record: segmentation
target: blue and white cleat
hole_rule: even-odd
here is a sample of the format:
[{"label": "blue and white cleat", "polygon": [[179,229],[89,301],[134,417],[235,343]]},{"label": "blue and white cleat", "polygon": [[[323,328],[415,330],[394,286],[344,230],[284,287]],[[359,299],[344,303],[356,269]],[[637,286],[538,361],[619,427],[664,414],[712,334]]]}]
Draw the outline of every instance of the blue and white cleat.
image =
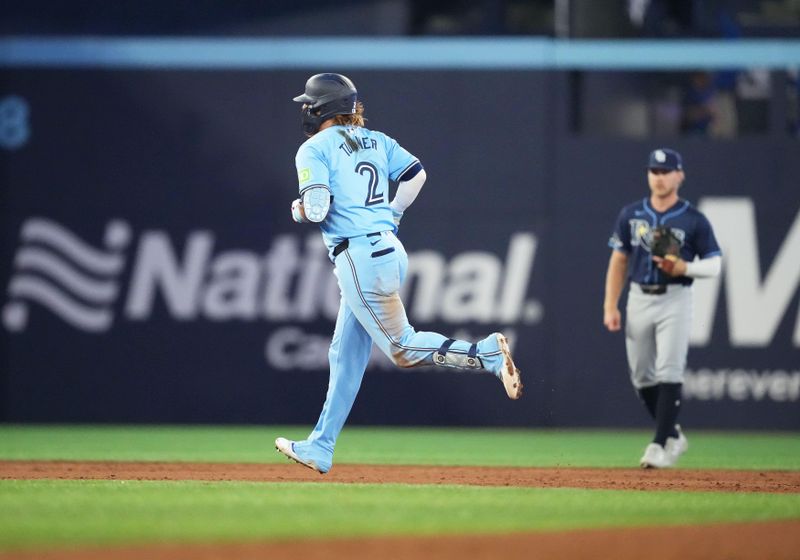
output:
[{"label": "blue and white cleat", "polygon": [[502,381],[509,398],[513,400],[519,399],[522,394],[523,385],[521,381],[520,371],[515,365],[511,356],[510,348],[506,337],[500,333],[496,333],[497,341],[503,357],[503,362],[498,376]]},{"label": "blue and white cleat", "polygon": [[328,469],[324,469],[319,466],[312,460],[304,459],[297,455],[294,449],[294,444],[295,442],[279,436],[275,441],[276,450],[288,457],[288,458],[321,474],[328,472]]}]

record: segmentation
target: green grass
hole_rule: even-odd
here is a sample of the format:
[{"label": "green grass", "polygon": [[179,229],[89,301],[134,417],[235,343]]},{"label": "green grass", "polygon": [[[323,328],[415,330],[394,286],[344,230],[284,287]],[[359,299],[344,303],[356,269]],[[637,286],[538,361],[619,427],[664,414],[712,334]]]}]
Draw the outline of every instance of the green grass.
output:
[{"label": "green grass", "polygon": [[[642,431],[482,429],[381,428],[346,427],[338,443],[335,460],[340,463],[523,466],[634,467],[652,434]],[[107,427],[9,426],[0,426],[0,459],[31,459],[230,462],[283,462],[283,458],[274,451],[273,443],[276,436],[303,439],[310,429],[306,427]],[[690,451],[680,462],[683,468],[706,468],[800,470],[800,435],[789,433],[722,433],[689,431]]]},{"label": "green grass", "polygon": [[[566,529],[789,519],[800,519],[800,494],[644,492],[630,491],[442,486],[211,482],[0,480],[0,550],[163,542],[199,542],[287,538],[334,537],[402,534],[489,533]],[[644,431],[366,428],[347,427],[337,447],[337,463],[529,466],[634,467],[650,435]],[[22,426],[4,425],[0,427],[0,459],[237,462],[287,462],[272,447],[276,435],[302,439],[308,427],[226,427]],[[800,470],[800,435],[788,433],[721,433],[690,431],[690,450],[681,463],[681,467]]]},{"label": "green grass", "polygon": [[466,533],[497,533],[584,528],[786,519],[800,517],[800,495],[730,494],[553,489],[386,485],[292,484],[102,481],[1,481],[0,486],[0,549],[86,544],[112,544],[151,542],[246,540],[265,538],[317,538],[376,535]]}]

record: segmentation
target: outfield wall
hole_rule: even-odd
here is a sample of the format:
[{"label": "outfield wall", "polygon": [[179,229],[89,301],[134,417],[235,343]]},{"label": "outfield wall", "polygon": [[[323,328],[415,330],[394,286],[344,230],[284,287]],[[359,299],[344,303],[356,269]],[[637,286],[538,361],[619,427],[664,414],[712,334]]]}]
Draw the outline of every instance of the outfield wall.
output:
[{"label": "outfield wall", "polygon": [[[327,347],[339,301],[335,281],[316,229],[291,223],[288,206],[297,193],[293,156],[302,139],[296,106],[291,102],[313,69],[253,68],[42,67],[15,63],[2,69],[0,272],[0,422],[159,422],[314,423],[327,385]],[[608,235],[620,206],[646,195],[646,153],[664,142],[577,136],[569,130],[567,74],[545,69],[379,69],[338,67],[352,77],[362,93],[371,126],[395,136],[425,164],[429,180],[399,232],[410,254],[411,273],[404,300],[415,327],[473,339],[498,329],[510,333],[528,390],[523,401],[508,403],[499,384],[487,376],[427,370],[398,370],[376,355],[351,417],[354,423],[547,426],[643,426],[648,422],[627,381],[623,335],[606,333],[601,323]],[[768,135],[721,142],[689,138],[668,143],[683,153],[688,175],[682,194],[701,207],[713,222],[726,257],[722,278],[698,283],[684,423],[705,428],[800,429],[800,194],[800,144],[787,136]]]}]

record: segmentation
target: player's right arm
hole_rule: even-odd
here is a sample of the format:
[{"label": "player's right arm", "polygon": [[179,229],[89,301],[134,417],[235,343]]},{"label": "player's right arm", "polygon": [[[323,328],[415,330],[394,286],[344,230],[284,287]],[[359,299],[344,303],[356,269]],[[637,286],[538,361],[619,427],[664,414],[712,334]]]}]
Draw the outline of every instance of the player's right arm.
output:
[{"label": "player's right arm", "polygon": [[320,149],[307,140],[298,150],[295,161],[298,176],[299,192],[299,197],[292,202],[291,212],[293,220],[298,223],[315,222],[321,222],[327,214],[330,204],[329,174],[327,161]]},{"label": "player's right arm", "polygon": [[619,299],[626,281],[629,256],[632,250],[631,237],[628,218],[629,218],[630,207],[625,207],[618,215],[612,235],[607,244],[613,249],[609,262],[606,277],[604,306],[604,324],[608,330],[614,332],[621,329],[621,317],[619,309]]},{"label": "player's right arm", "polygon": [[604,317],[603,322],[607,329],[612,332],[619,331],[621,327],[621,316],[619,308],[619,299],[624,286],[628,264],[628,254],[618,250],[613,250],[610,257],[605,281]]}]

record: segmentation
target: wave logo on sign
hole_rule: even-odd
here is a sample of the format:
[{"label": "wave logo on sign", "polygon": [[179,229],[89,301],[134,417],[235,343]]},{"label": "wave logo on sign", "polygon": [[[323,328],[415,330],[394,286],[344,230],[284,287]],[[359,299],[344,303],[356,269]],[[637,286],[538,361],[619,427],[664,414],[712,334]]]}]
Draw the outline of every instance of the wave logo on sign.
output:
[{"label": "wave logo on sign", "polygon": [[107,224],[102,247],[93,246],[59,224],[45,218],[33,217],[24,222],[20,231],[20,244],[13,262],[13,271],[8,288],[9,299],[2,311],[2,322],[9,331],[20,332],[27,326],[29,305],[35,303],[47,309],[71,325],[86,331],[99,332],[108,330],[113,322],[113,306],[119,291],[118,278],[125,265],[124,251],[131,239],[131,229],[125,221],[113,220]]}]

